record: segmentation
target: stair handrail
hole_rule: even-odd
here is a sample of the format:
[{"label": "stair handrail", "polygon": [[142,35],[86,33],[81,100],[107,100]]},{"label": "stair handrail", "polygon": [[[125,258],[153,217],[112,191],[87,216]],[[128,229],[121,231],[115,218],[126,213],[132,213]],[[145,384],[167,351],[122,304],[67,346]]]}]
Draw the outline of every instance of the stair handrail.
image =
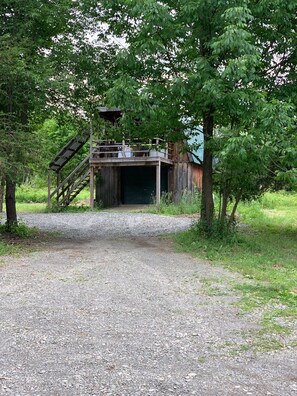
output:
[{"label": "stair handrail", "polygon": [[74,176],[69,179],[71,180],[66,181],[66,185],[61,187],[57,187],[60,189],[57,192],[56,198],[58,199],[60,197],[65,195],[65,193],[68,194],[69,190],[72,190],[73,185],[78,181],[85,172],[86,169],[90,170],[89,169],[88,163],[87,165],[83,166],[76,172]]},{"label": "stair handrail", "polygon": [[81,167],[90,159],[90,155],[88,155],[68,176],[64,179],[62,183],[59,184],[55,190],[51,193],[50,198],[53,198],[56,193],[62,188]]},{"label": "stair handrail", "polygon": [[62,204],[70,198],[73,192],[85,178],[89,175],[90,171],[88,168],[88,171],[83,174],[77,181],[73,183],[72,188],[67,192],[65,196],[61,199],[60,204]]}]

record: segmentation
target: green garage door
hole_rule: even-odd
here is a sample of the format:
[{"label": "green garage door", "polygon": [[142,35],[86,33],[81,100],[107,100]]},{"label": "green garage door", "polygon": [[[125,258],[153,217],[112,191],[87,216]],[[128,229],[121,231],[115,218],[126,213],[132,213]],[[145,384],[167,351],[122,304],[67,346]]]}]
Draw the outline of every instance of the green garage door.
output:
[{"label": "green garage door", "polygon": [[[122,195],[121,200],[123,204],[148,204],[152,203],[155,198],[156,190],[156,167],[147,166],[143,167],[123,167],[121,177],[121,189]],[[168,169],[162,166],[161,171],[161,192],[167,192],[168,188]]]}]

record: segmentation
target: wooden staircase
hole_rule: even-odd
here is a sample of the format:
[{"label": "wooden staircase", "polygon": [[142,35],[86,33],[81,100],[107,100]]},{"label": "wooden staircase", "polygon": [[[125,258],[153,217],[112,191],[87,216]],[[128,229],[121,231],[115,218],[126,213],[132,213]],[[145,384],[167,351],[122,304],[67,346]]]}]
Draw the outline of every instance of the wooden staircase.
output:
[{"label": "wooden staircase", "polygon": [[68,206],[79,193],[88,185],[90,181],[90,177],[89,156],[88,156],[59,184],[58,184],[57,188],[51,193],[50,198],[56,197],[56,204],[60,207],[64,207]]},{"label": "wooden staircase", "polygon": [[49,184],[48,204],[50,207],[51,200],[55,198],[57,206],[62,208],[68,206],[73,200],[90,182],[90,156],[88,155],[65,179],[61,181],[61,170],[78,151],[82,148],[89,138],[89,134],[85,133],[82,136],[74,138],[69,141],[50,163],[50,170],[56,172],[57,176],[57,186],[53,192],[50,191],[50,181]]}]

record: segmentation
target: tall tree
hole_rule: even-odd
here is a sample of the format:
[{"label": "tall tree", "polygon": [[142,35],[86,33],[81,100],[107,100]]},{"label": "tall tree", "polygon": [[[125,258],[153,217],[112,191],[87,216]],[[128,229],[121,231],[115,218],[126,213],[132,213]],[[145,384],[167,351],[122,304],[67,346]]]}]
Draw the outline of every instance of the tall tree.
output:
[{"label": "tall tree", "polygon": [[[147,122],[166,118],[173,131],[180,127],[178,120],[186,120],[192,125],[202,124],[204,136],[204,156],[201,219],[208,228],[213,221],[213,138],[215,126],[228,125],[238,119],[242,110],[242,104],[248,97],[253,95],[253,82],[259,60],[259,51],[249,27],[253,18],[246,0],[234,0],[229,2],[218,0],[173,1],[167,0],[162,1],[150,0],[143,2],[118,0],[113,2],[103,1],[105,21],[109,23],[111,33],[125,38],[127,46],[120,54],[118,79],[110,95],[115,104],[131,109],[141,110],[142,115],[147,113]],[[161,123],[155,122],[156,127]]]}]

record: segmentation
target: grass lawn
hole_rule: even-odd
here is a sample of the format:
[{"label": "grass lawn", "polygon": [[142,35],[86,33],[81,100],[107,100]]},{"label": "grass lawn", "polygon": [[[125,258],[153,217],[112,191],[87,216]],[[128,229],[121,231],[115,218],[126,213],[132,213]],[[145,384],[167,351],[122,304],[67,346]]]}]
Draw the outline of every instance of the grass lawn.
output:
[{"label": "grass lawn", "polygon": [[[20,253],[22,250],[20,246],[7,243],[6,241],[1,241],[1,235],[0,237],[0,256],[6,256]],[[1,262],[0,260],[0,264],[1,266]]]},{"label": "grass lawn", "polygon": [[[17,255],[28,252],[37,247],[41,239],[45,242],[47,235],[39,232],[37,228],[33,227],[29,227],[23,223],[20,222],[17,227],[15,227],[12,233],[8,233],[4,224],[0,224],[0,256],[6,256]],[[0,262],[1,265],[1,259]]]},{"label": "grass lawn", "polygon": [[[47,188],[35,188],[28,185],[22,185],[17,188],[16,192],[17,210],[18,213],[43,213],[48,211],[47,206]],[[72,205],[65,210],[68,211],[85,210],[88,208],[87,203],[88,198],[89,200],[89,190],[86,188],[75,198]],[[82,203],[83,208],[75,205]]]},{"label": "grass lawn", "polygon": [[45,203],[35,203],[19,202],[21,203],[17,203],[17,212],[20,213],[43,213],[47,211],[47,204]]},{"label": "grass lawn", "polygon": [[278,318],[289,320],[297,319],[297,194],[280,192],[278,193],[267,193],[260,202],[255,202],[248,204],[242,204],[239,208],[239,212],[242,223],[248,225],[241,227],[238,234],[232,241],[208,240],[202,238],[193,230],[179,234],[176,239],[179,246],[182,250],[207,259],[218,265],[222,265],[230,270],[239,272],[245,277],[252,281],[235,285],[234,288],[243,292],[243,298],[241,302],[241,308],[250,311],[257,308],[263,308],[262,323],[275,332],[286,331],[286,326],[277,326]]}]

